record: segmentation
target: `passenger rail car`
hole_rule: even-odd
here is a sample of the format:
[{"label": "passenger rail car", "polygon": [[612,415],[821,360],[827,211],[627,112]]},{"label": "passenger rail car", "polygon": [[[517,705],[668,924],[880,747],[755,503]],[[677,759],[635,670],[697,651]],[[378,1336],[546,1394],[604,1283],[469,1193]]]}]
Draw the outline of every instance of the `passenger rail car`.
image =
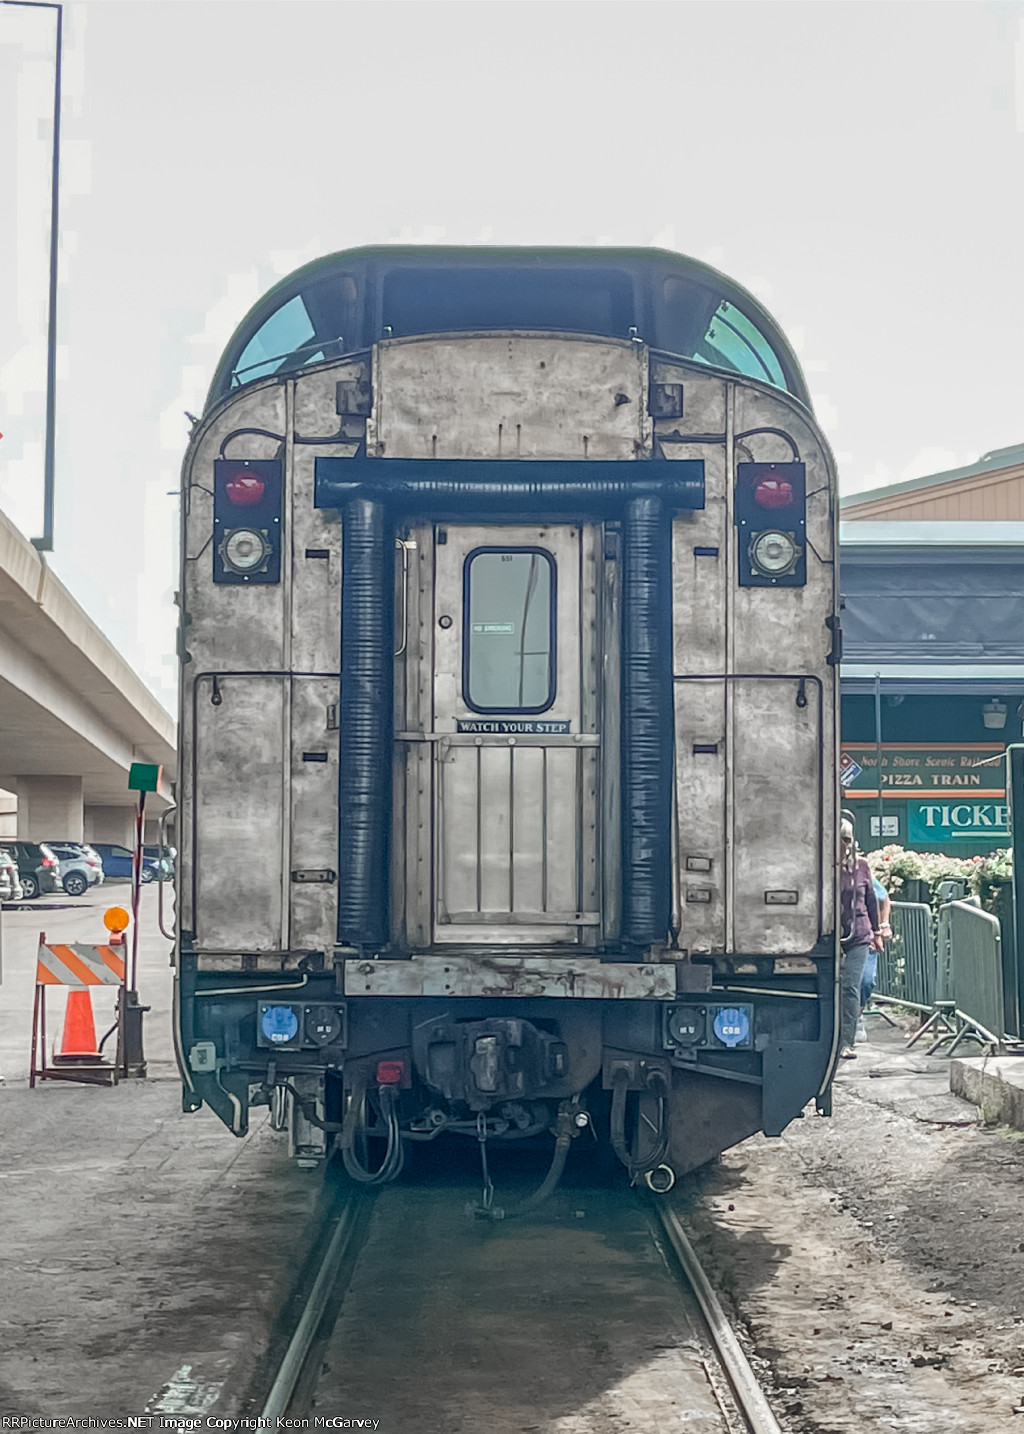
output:
[{"label": "passenger rail car", "polygon": [[824,1105],[835,1052],[836,496],[834,468],[792,350],[772,319],[750,295],[707,266],[661,251],[380,248],[343,252],[299,270],[252,309],[226,351],[184,461],[176,1034],[187,1110],[206,1103],[240,1136],[252,1105],[269,1103],[301,1159],[318,1160],[337,1144],[356,1180],[392,1179],[413,1143],[453,1134],[497,1140],[607,1141],[630,1171],[662,1185],[757,1130],[777,1135],[812,1097]]}]

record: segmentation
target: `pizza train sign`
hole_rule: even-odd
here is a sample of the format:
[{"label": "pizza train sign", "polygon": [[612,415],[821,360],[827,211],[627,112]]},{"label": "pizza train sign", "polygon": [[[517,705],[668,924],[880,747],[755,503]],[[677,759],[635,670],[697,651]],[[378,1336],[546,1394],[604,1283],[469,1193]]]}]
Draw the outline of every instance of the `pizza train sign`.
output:
[{"label": "pizza train sign", "polygon": [[[1001,845],[1010,838],[1002,743],[950,745],[885,745],[881,752],[881,792],[888,818],[897,813],[900,840],[933,846],[956,840]],[[878,800],[879,752],[873,744],[843,744],[839,774],[846,799]]]},{"label": "pizza train sign", "polygon": [[[920,796],[931,793],[953,796],[958,793],[999,797],[1005,796],[1004,764],[997,760],[1005,749],[1002,744],[980,743],[976,744],[915,746],[885,745],[881,751],[881,789],[885,796]],[[847,796],[878,796],[878,750],[873,744],[844,744],[841,755],[840,778]]]}]

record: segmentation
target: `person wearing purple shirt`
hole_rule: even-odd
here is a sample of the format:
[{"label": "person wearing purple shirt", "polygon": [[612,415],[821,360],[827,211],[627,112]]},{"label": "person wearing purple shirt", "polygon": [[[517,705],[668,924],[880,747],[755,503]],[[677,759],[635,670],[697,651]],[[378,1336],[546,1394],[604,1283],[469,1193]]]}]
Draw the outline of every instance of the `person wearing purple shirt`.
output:
[{"label": "person wearing purple shirt", "polygon": [[844,819],[841,824],[841,939],[840,1002],[840,1055],[845,1059],[855,1058],[854,1042],[857,1023],[860,1013],[861,986],[865,965],[871,951],[880,945],[878,906],[871,874],[866,861],[858,856],[852,822]]}]

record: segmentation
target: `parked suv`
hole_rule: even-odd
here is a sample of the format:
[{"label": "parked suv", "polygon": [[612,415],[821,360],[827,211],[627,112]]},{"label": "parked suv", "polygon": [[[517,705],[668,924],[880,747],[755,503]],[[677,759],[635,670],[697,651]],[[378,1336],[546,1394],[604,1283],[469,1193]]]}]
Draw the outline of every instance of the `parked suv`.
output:
[{"label": "parked suv", "polygon": [[[104,873],[107,878],[132,878],[132,851],[126,847],[118,844],[92,842],[92,848],[101,859]],[[144,854],[141,877],[142,883],[148,883],[160,876],[160,862]]]},{"label": "parked suv", "polygon": [[103,882],[104,870],[101,858],[92,848],[82,843],[49,840],[46,844],[58,859],[63,889],[67,894],[76,897],[81,896],[90,886]]},{"label": "parked suv", "polygon": [[43,894],[63,891],[57,856],[44,844],[19,841],[9,841],[5,845],[16,859],[24,899],[32,900]]},{"label": "parked suv", "polygon": [[143,847],[144,857],[152,859],[156,866],[156,879],[162,880],[174,880],[174,864],[176,856],[176,848],[154,844],[148,844]]},{"label": "parked suv", "polygon": [[14,855],[5,847],[0,847],[0,901],[17,901],[22,899],[23,892]]}]

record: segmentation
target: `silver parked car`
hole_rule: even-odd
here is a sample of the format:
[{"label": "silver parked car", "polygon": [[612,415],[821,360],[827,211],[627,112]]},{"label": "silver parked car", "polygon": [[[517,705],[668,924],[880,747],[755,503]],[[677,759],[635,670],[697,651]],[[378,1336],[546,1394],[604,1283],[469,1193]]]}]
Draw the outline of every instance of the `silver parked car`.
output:
[{"label": "silver parked car", "polygon": [[63,889],[65,893],[73,897],[81,896],[91,886],[102,883],[104,878],[103,864],[97,853],[87,844],[57,840],[45,842],[58,860]]}]

